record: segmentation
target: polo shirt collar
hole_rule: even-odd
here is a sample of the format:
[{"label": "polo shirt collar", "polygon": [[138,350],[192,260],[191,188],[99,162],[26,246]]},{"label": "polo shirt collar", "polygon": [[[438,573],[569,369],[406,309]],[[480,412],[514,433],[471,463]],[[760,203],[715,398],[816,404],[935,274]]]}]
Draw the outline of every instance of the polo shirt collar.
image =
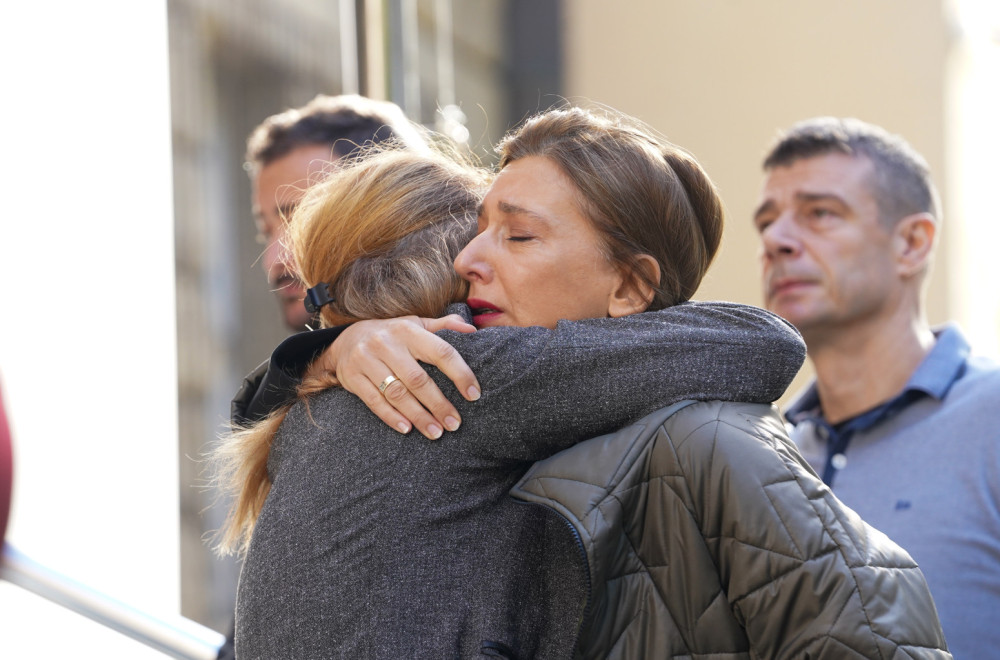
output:
[{"label": "polo shirt collar", "polygon": [[[956,324],[948,323],[934,330],[936,341],[931,350],[914,372],[901,392],[891,400],[859,416],[865,416],[886,406],[890,406],[904,397],[911,398],[923,393],[941,401],[962,374],[971,350],[969,344]],[[814,380],[805,391],[788,407],[785,416],[793,425],[810,418],[821,418],[820,404]]]}]

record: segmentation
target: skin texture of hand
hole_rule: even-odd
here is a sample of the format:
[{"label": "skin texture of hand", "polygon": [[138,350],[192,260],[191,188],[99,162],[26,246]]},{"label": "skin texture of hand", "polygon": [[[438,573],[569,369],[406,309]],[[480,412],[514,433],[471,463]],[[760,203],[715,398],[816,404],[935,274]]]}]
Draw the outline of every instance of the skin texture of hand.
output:
[{"label": "skin texture of hand", "polygon": [[[461,332],[474,332],[476,327],[464,322],[459,315],[449,315],[436,320],[413,316],[384,320],[359,321],[343,331],[337,339],[309,368],[333,372],[342,387],[358,396],[382,421],[402,433],[407,433],[414,427],[429,439],[439,439],[445,430],[456,430],[462,421],[458,412],[433,382],[419,362],[434,365],[451,380],[467,400],[477,400],[481,394],[478,380],[455,349],[433,333],[445,329]],[[381,393],[377,387],[390,374],[398,378]]]}]

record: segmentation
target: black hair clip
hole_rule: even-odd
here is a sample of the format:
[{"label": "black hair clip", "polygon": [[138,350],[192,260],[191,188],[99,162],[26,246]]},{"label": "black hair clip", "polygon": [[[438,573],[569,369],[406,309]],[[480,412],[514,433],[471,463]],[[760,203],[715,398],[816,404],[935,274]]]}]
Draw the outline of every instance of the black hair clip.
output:
[{"label": "black hair clip", "polygon": [[307,290],[305,298],[303,302],[306,309],[310,314],[314,314],[319,311],[322,307],[335,301],[335,299],[331,294],[328,283],[323,282]]}]

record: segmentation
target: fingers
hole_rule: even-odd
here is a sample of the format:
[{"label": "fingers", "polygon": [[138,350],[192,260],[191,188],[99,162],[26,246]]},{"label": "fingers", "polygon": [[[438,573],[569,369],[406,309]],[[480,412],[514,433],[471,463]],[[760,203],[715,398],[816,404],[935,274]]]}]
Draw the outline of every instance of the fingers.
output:
[{"label": "fingers", "polygon": [[[457,429],[461,422],[459,414],[428,375],[418,360],[433,364],[449,376],[457,374],[467,399],[478,398],[478,382],[455,350],[446,342],[427,331],[416,316],[402,319],[359,322],[345,330],[329,350],[329,359],[335,362],[337,377],[343,387],[357,395],[383,421],[404,434],[415,426],[426,438],[439,439],[444,431]],[[389,382],[381,393],[378,387],[390,374],[399,380]]]},{"label": "fingers", "polygon": [[[435,366],[451,380],[460,394],[469,401],[479,400],[481,388],[475,375],[458,352],[448,343],[435,336],[435,342],[427,342],[426,347],[429,352],[421,355],[417,355],[418,359]],[[447,329],[465,333],[476,332],[475,326],[467,323],[457,313],[436,319],[423,318],[419,319],[425,329],[429,332],[433,333],[443,329]]]},{"label": "fingers", "polygon": [[466,333],[476,332],[475,326],[464,321],[464,320],[459,314],[451,314],[438,318],[421,318],[419,319],[425,329],[433,333],[446,329]]},{"label": "fingers", "polygon": [[[396,412],[409,420],[416,429],[426,437],[433,440],[439,439],[445,430],[456,430],[460,425],[461,419],[454,407],[444,396],[419,364],[414,361],[411,371],[398,371],[398,379],[387,386],[383,395],[384,401]],[[414,391],[419,391],[425,399],[430,399],[435,413],[425,407]]]},{"label": "fingers", "polygon": [[[421,361],[435,366],[451,380],[460,394],[467,400],[474,401],[480,398],[481,391],[477,378],[457,350],[447,342],[432,333],[416,334],[414,343],[410,345],[411,354]],[[437,402],[433,399],[433,392],[440,392],[428,376],[424,372],[427,382],[433,387],[433,391],[427,390],[429,398],[425,399],[420,391],[413,391],[418,399],[437,416],[436,410],[432,405]]]},{"label": "fingers", "polygon": [[344,330],[313,364],[334,372],[342,387],[359,397],[366,406],[387,425],[404,434],[411,430],[413,424],[390,404],[374,383],[381,383],[385,376],[392,372],[379,360],[374,359],[365,345],[366,338],[386,321],[361,321]]},{"label": "fingers", "polygon": [[[387,425],[404,434],[408,433],[412,428],[411,422],[397,411],[388,401],[384,395],[379,392],[378,388],[364,377],[356,381],[352,381],[352,387],[344,387],[359,397],[372,411],[377,416]],[[404,387],[397,381],[391,384],[398,387]],[[385,389],[391,392],[394,388],[390,386]]]}]

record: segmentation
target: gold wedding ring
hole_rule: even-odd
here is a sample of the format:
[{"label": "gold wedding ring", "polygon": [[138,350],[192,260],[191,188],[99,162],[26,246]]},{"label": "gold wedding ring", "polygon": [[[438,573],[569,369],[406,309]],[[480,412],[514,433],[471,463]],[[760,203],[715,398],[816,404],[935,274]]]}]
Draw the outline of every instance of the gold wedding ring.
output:
[{"label": "gold wedding ring", "polygon": [[386,388],[393,382],[397,381],[399,379],[393,375],[388,375],[378,386],[379,391],[384,395]]}]

